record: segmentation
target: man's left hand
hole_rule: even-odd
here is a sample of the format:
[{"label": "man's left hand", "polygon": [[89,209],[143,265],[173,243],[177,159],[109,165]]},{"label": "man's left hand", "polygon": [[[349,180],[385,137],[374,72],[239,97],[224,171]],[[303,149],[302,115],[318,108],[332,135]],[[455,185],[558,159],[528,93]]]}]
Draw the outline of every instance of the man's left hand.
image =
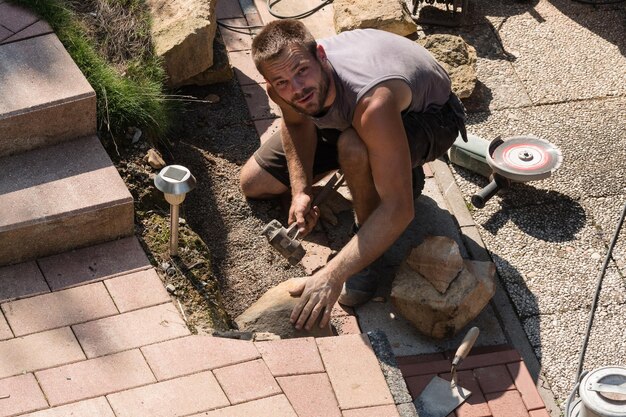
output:
[{"label": "man's left hand", "polygon": [[307,331],[311,329],[321,314],[321,319],[319,324],[320,328],[326,327],[330,319],[332,309],[340,294],[342,287],[341,282],[332,282],[322,271],[302,280],[303,282],[289,292],[293,296],[300,296],[300,300],[294,308],[290,317],[291,323],[299,330],[304,327]]}]

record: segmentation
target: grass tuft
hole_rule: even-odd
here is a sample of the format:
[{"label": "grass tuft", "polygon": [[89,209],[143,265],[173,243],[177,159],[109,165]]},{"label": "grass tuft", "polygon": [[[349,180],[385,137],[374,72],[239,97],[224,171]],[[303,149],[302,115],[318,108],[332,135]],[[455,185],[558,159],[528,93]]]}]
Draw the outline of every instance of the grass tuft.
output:
[{"label": "grass tuft", "polygon": [[30,9],[50,24],[56,34],[97,94],[97,109],[98,129],[101,134],[111,135],[113,139],[126,133],[129,127],[137,127],[153,139],[162,139],[169,128],[174,106],[163,94],[163,87],[166,75],[160,60],[155,54],[150,40],[149,15],[142,0],[92,0],[82,1],[36,0],[18,0],[17,3]]}]

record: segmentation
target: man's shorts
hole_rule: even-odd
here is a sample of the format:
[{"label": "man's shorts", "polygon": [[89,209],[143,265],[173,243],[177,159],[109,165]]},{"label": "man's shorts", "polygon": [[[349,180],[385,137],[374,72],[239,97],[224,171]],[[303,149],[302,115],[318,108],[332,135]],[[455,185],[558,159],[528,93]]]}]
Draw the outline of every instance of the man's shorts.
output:
[{"label": "man's shorts", "polygon": [[[465,111],[463,105],[455,94],[452,92],[447,102],[440,108],[419,113],[411,112],[403,113],[402,118],[409,145],[413,167],[418,166],[442,156],[452,145],[459,134],[467,141],[465,126]],[[259,165],[282,183],[289,187],[289,177],[286,159],[279,130],[265,142],[253,155]],[[329,171],[339,168],[337,144],[341,131],[332,129],[317,129],[317,136],[318,140],[313,167],[313,176],[316,177]]]}]

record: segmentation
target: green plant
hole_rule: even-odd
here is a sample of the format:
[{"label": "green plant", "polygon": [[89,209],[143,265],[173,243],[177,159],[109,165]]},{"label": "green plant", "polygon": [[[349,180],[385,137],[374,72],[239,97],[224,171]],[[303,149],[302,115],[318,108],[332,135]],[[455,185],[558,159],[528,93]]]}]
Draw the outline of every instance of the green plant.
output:
[{"label": "green plant", "polygon": [[[16,0],[19,4],[28,7],[51,25],[54,31],[97,94],[97,109],[98,129],[101,134],[108,134],[114,138],[125,133],[129,127],[137,127],[152,137],[161,138],[167,132],[170,122],[173,106],[163,93],[165,73],[159,59],[154,53],[149,37],[149,18],[143,7],[143,0],[99,0],[78,2],[51,0]],[[132,55],[118,46],[124,41],[119,39],[114,42],[116,36],[107,35],[106,21],[102,30],[87,30],[93,25],[86,25],[80,20],[77,8],[86,6],[108,8],[119,13],[124,12],[122,19],[135,18],[127,26],[130,34],[134,36],[136,48],[140,53]],[[98,34],[105,33],[104,39]]]}]

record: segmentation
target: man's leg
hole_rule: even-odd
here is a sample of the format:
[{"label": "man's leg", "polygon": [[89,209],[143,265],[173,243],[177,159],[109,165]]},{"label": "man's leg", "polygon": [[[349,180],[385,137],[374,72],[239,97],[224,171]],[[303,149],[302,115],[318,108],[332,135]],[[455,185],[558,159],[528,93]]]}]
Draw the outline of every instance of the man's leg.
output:
[{"label": "man's leg", "polygon": [[375,187],[371,171],[368,152],[367,148],[355,130],[350,127],[339,136],[338,147],[339,163],[344,174],[353,199],[353,203],[357,224],[363,224],[378,205],[380,203],[380,199]]},{"label": "man's leg", "polygon": [[265,169],[261,167],[254,157],[251,157],[240,171],[240,186],[243,193],[246,197],[256,199],[262,199],[273,198],[286,192],[289,188],[273,176]]}]

